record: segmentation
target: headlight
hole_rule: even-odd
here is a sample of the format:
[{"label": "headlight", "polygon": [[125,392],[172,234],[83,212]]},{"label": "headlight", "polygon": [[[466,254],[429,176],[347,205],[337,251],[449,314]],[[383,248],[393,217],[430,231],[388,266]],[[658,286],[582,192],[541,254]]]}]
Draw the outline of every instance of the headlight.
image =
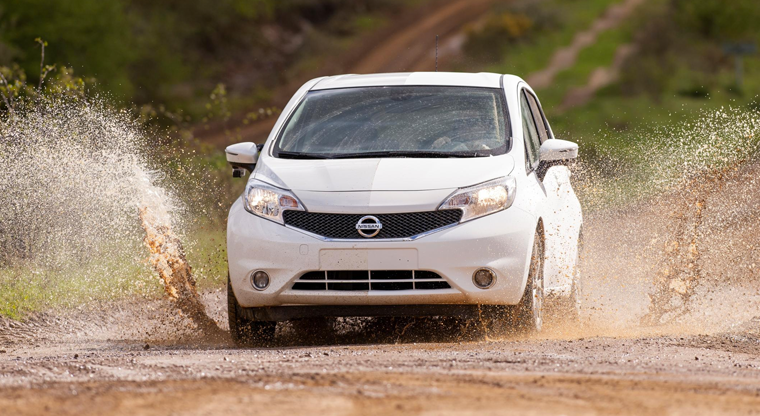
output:
[{"label": "headlight", "polygon": [[516,182],[514,178],[510,177],[504,177],[469,187],[457,190],[440,205],[439,210],[444,209],[460,209],[464,212],[461,221],[463,222],[503,210],[510,207],[514,201],[516,193]]},{"label": "headlight", "polygon": [[294,210],[305,211],[304,207],[292,192],[258,181],[253,181],[247,185],[243,198],[245,209],[249,212],[253,214],[278,223],[284,224],[282,216],[284,210]]}]

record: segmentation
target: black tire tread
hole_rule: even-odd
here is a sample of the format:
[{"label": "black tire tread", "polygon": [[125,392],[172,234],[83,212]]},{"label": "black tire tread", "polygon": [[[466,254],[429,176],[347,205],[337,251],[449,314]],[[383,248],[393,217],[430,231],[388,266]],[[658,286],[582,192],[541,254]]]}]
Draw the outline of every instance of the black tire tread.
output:
[{"label": "black tire tread", "polygon": [[274,339],[276,327],[276,322],[270,322],[252,321],[242,316],[242,309],[237,300],[232,289],[230,280],[228,276],[227,295],[228,316],[230,333],[232,339],[236,345],[243,347],[251,347],[266,346],[270,344]]}]

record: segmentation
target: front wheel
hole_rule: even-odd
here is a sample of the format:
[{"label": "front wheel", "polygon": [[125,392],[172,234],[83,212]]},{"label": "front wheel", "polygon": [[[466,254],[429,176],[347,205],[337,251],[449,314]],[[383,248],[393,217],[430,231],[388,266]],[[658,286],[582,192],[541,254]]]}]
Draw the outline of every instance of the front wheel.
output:
[{"label": "front wheel", "polygon": [[227,298],[228,302],[228,314],[230,333],[232,340],[239,346],[265,346],[272,342],[274,338],[276,327],[276,322],[255,321],[248,319],[244,316],[243,309],[239,304],[235,296],[228,276]]},{"label": "front wheel", "polygon": [[527,332],[540,332],[543,326],[544,314],[544,245],[543,236],[539,228],[534,238],[528,277],[524,294],[520,301],[516,307],[516,314],[518,327]]}]

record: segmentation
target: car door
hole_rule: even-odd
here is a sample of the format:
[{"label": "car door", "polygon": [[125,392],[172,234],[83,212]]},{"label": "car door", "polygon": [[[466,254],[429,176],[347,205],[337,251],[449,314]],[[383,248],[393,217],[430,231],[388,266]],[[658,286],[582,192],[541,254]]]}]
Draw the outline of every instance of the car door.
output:
[{"label": "car door", "polygon": [[[542,216],[544,221],[545,243],[545,288],[548,293],[558,292],[569,295],[575,273],[578,256],[578,240],[581,224],[581,208],[570,182],[571,171],[565,166],[553,166],[536,178],[542,183],[546,197]],[[535,159],[538,159],[538,147],[548,140],[553,140],[553,134],[535,93],[524,87],[521,93],[521,104],[527,108],[523,112],[529,134],[534,135],[532,147],[537,146]]]}]

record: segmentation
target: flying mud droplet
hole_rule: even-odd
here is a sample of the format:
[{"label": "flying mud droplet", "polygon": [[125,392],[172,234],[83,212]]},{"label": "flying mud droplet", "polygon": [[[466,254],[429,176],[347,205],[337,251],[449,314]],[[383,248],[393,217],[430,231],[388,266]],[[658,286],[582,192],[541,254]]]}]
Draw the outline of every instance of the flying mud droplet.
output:
[{"label": "flying mud droplet", "polygon": [[161,216],[155,214],[154,210],[147,206],[139,208],[139,215],[145,234],[144,242],[150,251],[150,262],[164,283],[165,291],[169,299],[185,314],[209,337],[220,338],[224,337],[224,333],[210,317],[206,314],[205,307],[201,301],[196,289],[196,283],[193,277],[191,268],[185,257],[184,249],[180,240],[173,232],[169,224],[161,220]]},{"label": "flying mud droplet", "polygon": [[705,220],[705,212],[709,197],[721,189],[725,182],[746,160],[742,159],[722,168],[710,168],[683,182],[670,196],[677,201],[671,215],[669,238],[662,250],[663,256],[662,266],[655,277],[653,291],[649,294],[650,306],[648,313],[641,320],[643,325],[651,326],[674,320],[690,312],[690,301],[703,277],[702,264],[702,226]]},{"label": "flying mud droplet", "polygon": [[[167,190],[177,184],[162,182],[165,178],[157,144],[162,138],[150,133],[126,111],[117,110],[98,97],[79,99],[63,97],[49,97],[17,107],[14,113],[0,118],[0,193],[3,197],[0,213],[0,282],[7,284],[63,288],[49,295],[56,305],[77,306],[87,299],[116,300],[139,293],[156,293],[142,288],[151,282],[145,277],[151,273],[144,263],[145,253],[141,239],[150,250],[150,263],[162,279],[168,299],[207,336],[217,338],[224,334],[208,316],[196,290],[194,281],[177,228],[182,226],[184,204]],[[172,157],[175,166],[183,164],[179,158]],[[72,288],[78,290],[78,294],[69,294]]]},{"label": "flying mud droplet", "polygon": [[755,270],[756,256],[753,246],[756,232],[759,182],[760,116],[756,111],[728,107],[694,113],[691,120],[628,133],[624,143],[618,136],[612,147],[594,142],[586,154],[592,162],[582,160],[574,170],[579,198],[584,206],[586,249],[582,262],[585,310],[592,327],[615,334],[636,332],[636,328],[647,331],[723,331],[746,320],[752,312],[737,313],[736,302],[753,305],[760,301],[755,295],[758,275]]}]

